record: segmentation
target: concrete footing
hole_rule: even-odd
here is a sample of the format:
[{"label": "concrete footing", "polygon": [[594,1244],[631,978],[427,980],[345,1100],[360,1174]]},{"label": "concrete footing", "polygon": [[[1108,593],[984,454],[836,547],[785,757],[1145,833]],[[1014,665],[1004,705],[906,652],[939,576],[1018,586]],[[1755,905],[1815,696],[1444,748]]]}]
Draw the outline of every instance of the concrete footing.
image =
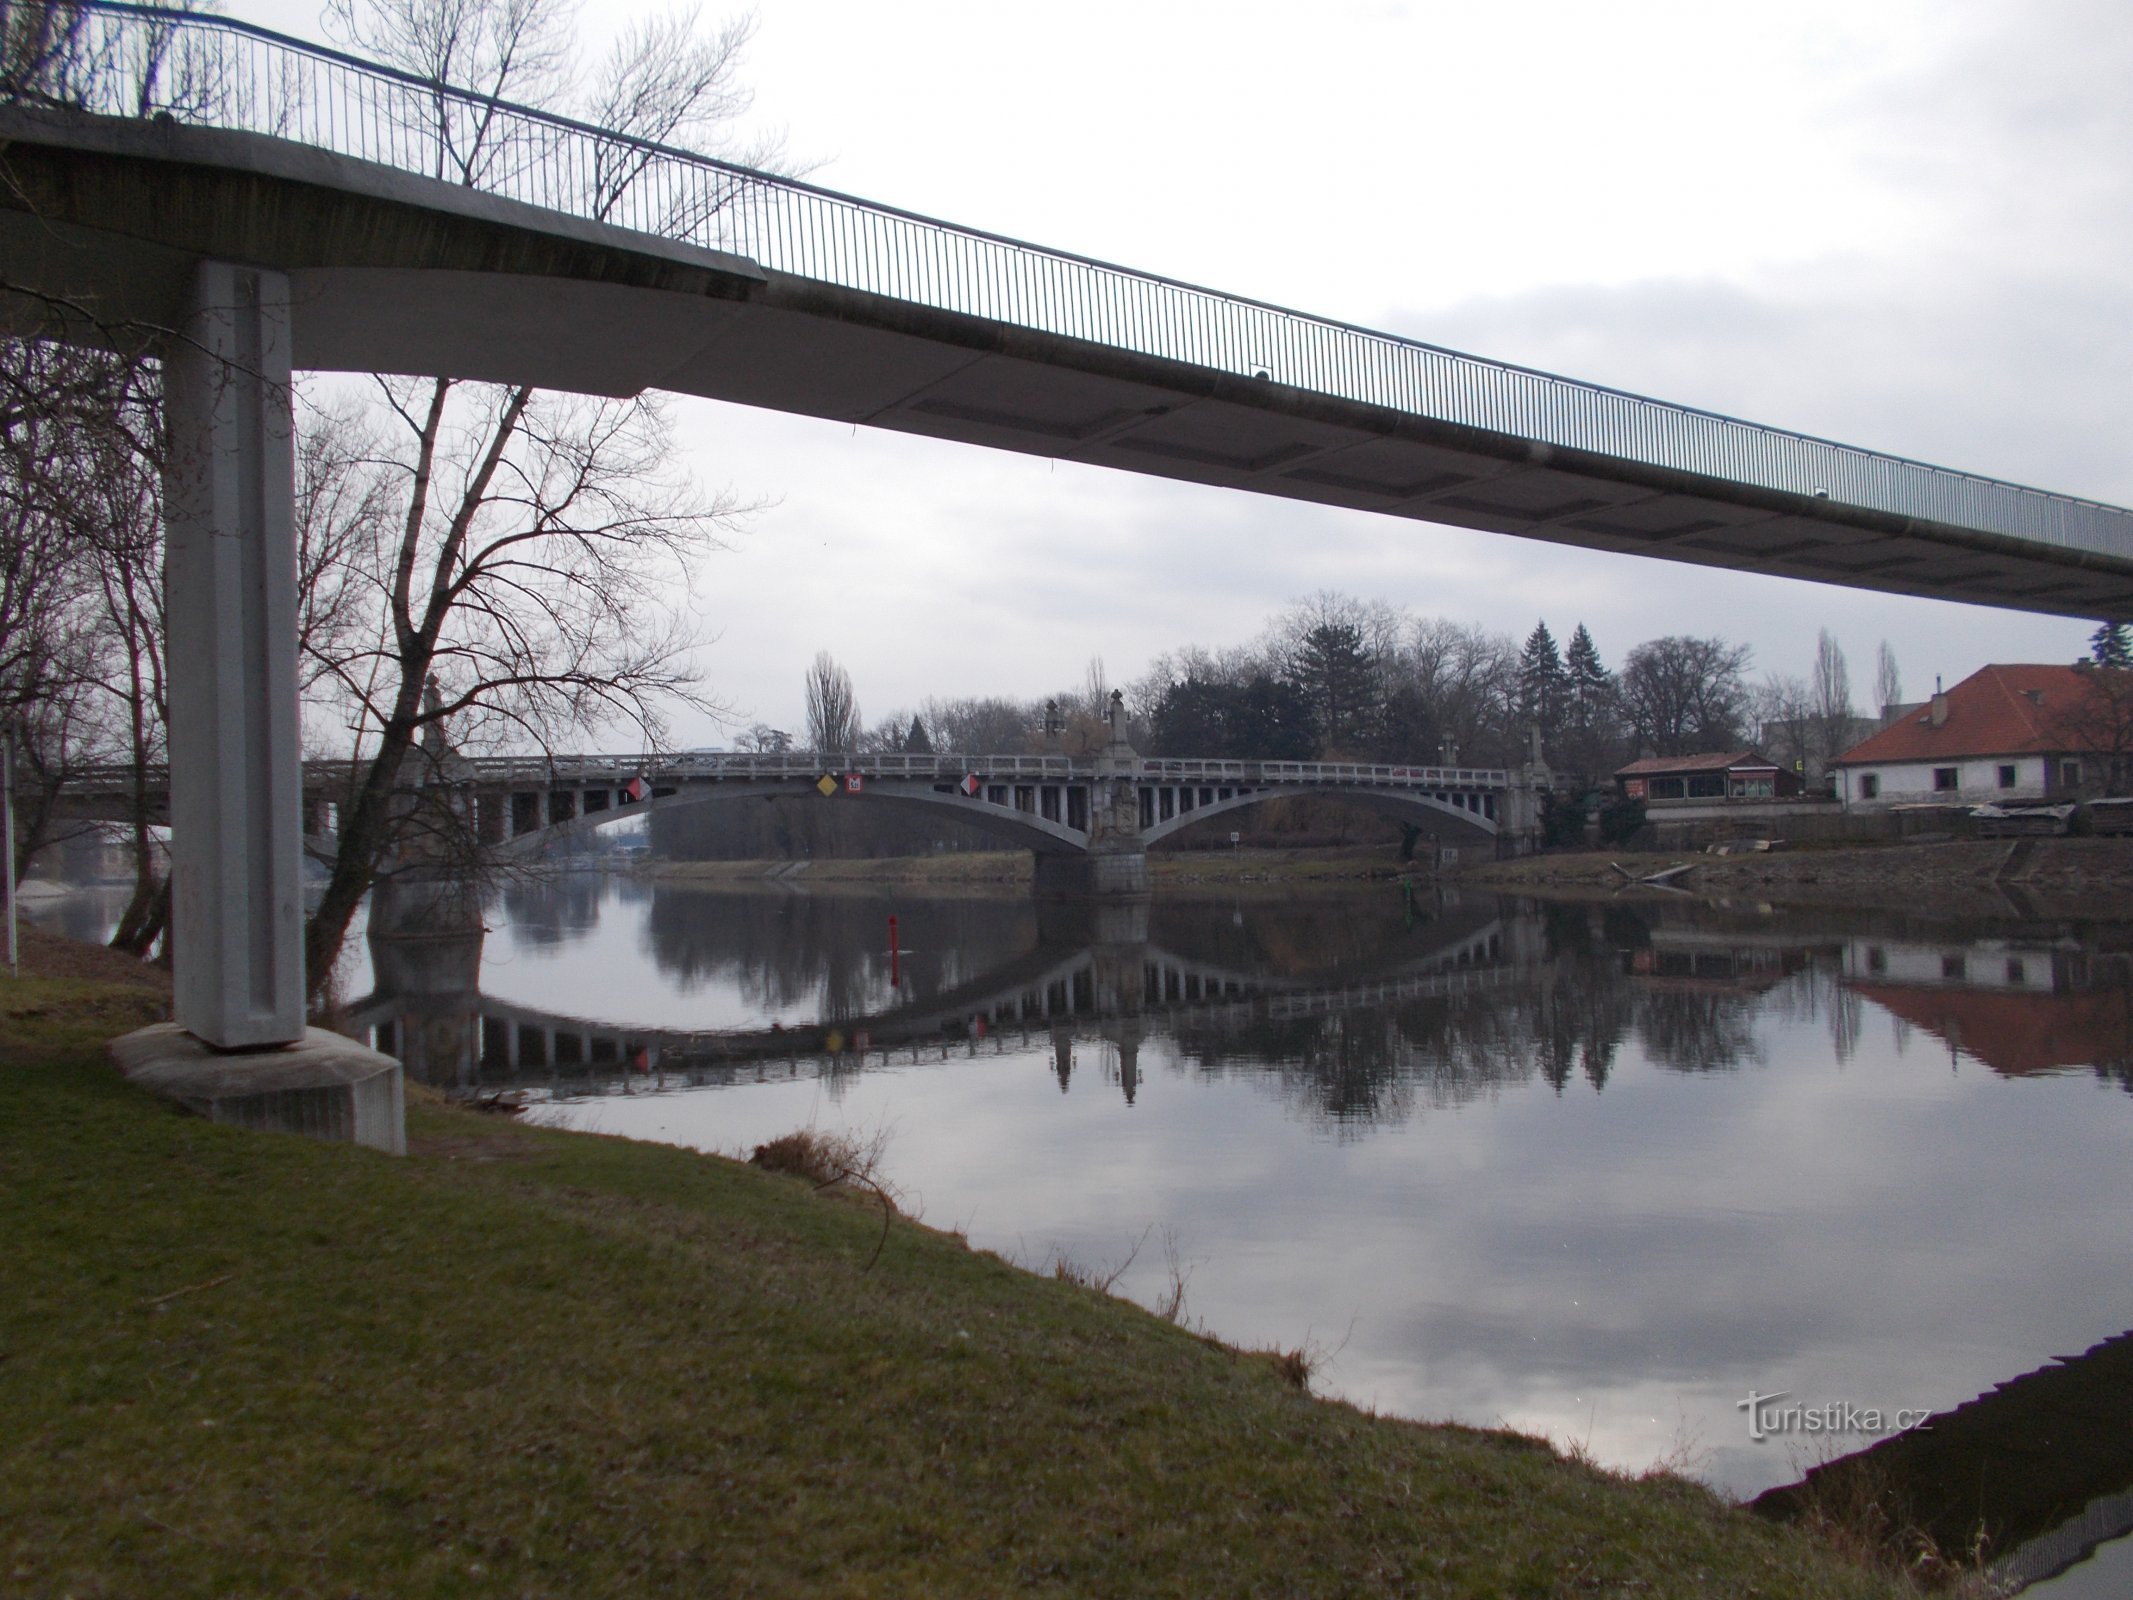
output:
[{"label": "concrete footing", "polygon": [[396,1155],[406,1154],[403,1078],[400,1062],[339,1035],[312,1026],[293,1044],[238,1052],[218,1052],[173,1022],[140,1029],[111,1042],[107,1051],[127,1079],[216,1122],[328,1140],[353,1142]]},{"label": "concrete footing", "polygon": [[1150,891],[1146,852],[1092,852],[1079,855],[1039,855],[1036,859],[1032,886],[1039,897],[1066,898],[1145,895]]}]

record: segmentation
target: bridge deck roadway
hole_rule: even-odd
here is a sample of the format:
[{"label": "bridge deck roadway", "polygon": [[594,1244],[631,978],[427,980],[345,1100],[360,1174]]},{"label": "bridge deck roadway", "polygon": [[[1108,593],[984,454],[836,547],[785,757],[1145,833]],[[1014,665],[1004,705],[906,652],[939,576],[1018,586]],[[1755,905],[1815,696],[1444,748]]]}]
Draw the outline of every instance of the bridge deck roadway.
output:
[{"label": "bridge deck roadway", "polygon": [[[174,326],[191,266],[207,256],[290,273],[297,368],[447,375],[613,395],[660,389],[1254,492],[1672,560],[2065,615],[2133,618],[2133,517],[2113,509],[1944,473],[1949,485],[1983,485],[1996,500],[2068,511],[2080,526],[2049,538],[1913,515],[1688,470],[1333,395],[1287,376],[1280,350],[1269,348],[1263,378],[772,270],[744,257],[604,225],[280,139],[230,130],[34,112],[0,108],[0,279],[25,289],[0,307],[13,331],[93,336],[92,322]],[[1744,425],[1592,389],[1630,417],[1646,411],[1757,433]],[[1916,474],[1916,465],[1805,441],[1872,474]]]}]

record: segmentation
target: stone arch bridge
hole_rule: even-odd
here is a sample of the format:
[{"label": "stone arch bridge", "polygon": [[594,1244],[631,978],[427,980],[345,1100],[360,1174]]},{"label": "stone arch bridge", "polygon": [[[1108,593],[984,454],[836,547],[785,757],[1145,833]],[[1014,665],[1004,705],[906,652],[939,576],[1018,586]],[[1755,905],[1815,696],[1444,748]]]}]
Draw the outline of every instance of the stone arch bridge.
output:
[{"label": "stone arch bridge", "polygon": [[1392,815],[1455,843],[1505,854],[1528,851],[1537,839],[1544,772],[1428,765],[1145,758],[1116,743],[1096,756],[1039,755],[881,754],[848,757],[811,753],[485,758],[458,763],[455,777],[468,791],[480,836],[507,856],[534,854],[573,832],[675,806],[811,795],[836,803],[886,804],[948,816],[1036,854],[1039,888],[1101,893],[1145,890],[1147,849],[1197,823],[1279,798],[1311,795],[1342,798]]},{"label": "stone arch bridge", "polygon": [[[1190,826],[1277,798],[1335,796],[1392,815],[1455,845],[1500,854],[1524,853],[1536,842],[1545,769],[1143,757],[1116,743],[1097,756],[917,754],[825,755],[812,752],[445,757],[437,778],[486,846],[506,859],[536,856],[564,838],[623,819],[679,806],[783,797],[903,807],[948,816],[1036,854],[1040,890],[1130,894],[1147,888],[1145,851]],[[304,766],[304,834],[311,853],[331,859],[334,803],[352,776],[346,762],[315,761]],[[85,820],[122,820],[135,796],[130,772],[98,770],[70,782],[62,800],[66,815]],[[150,783],[151,809],[163,790]]]}]

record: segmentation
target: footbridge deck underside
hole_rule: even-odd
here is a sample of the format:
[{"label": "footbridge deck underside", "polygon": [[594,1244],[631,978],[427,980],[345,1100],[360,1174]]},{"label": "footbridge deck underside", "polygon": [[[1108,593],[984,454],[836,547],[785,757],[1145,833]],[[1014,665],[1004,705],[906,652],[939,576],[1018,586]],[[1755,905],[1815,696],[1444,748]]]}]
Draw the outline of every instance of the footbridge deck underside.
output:
[{"label": "footbridge deck underside", "polygon": [[[1851,467],[1902,476],[1912,464],[1803,440],[1849,465],[1827,485],[1783,489],[1637,458],[1644,411],[1723,431],[1748,427],[1602,392],[1590,445],[1535,438],[1555,427],[1541,411],[1450,391],[1399,406],[1328,394],[1404,348],[1379,336],[1235,302],[1264,352],[1195,362],[782,271],[732,250],[713,250],[599,223],[251,132],[0,108],[8,182],[0,191],[0,278],[17,289],[0,309],[12,330],[94,338],[98,327],[173,327],[193,264],[210,257],[287,272],[298,368],[447,375],[610,395],[658,389],[1277,496],[1602,549],[1881,590],[2078,616],[2133,617],[2133,540],[2112,508],[2036,495],[2079,512],[2075,532],[2038,537],[1846,500]],[[1345,351],[1338,384],[1302,353],[1331,339]],[[1503,368],[1505,391],[1552,393],[1539,377]],[[1503,417],[1500,427],[1445,420],[1432,409]],[[1212,311],[1206,348],[1235,344]],[[1068,259],[1032,251],[1033,275]],[[1991,485],[2017,502],[2035,492]]]}]

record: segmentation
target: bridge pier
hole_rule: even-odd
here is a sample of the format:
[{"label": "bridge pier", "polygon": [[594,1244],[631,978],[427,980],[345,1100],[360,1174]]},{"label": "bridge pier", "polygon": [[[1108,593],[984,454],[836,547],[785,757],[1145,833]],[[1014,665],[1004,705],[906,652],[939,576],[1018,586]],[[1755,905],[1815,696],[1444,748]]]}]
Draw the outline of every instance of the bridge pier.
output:
[{"label": "bridge pier", "polygon": [[1520,857],[1538,852],[1543,844],[1543,804],[1553,784],[1553,775],[1544,758],[1537,731],[1531,735],[1527,762],[1513,773],[1501,801],[1498,838],[1498,857]]},{"label": "bridge pier", "polygon": [[1037,855],[1033,877],[1033,890],[1041,899],[1064,900],[1146,896],[1150,891],[1146,851],[1098,853],[1092,852],[1080,855]]},{"label": "bridge pier", "polygon": [[1089,839],[1085,853],[1073,856],[1038,854],[1032,881],[1036,894],[1050,898],[1106,898],[1146,896],[1150,891],[1137,754],[1125,738],[1122,694],[1114,690],[1109,708],[1110,738],[1095,759],[1095,773],[1087,789]]},{"label": "bridge pier", "polygon": [[304,814],[297,686],[297,595],[289,286],[285,274],[204,260],[191,268],[181,328],[162,350],[169,451],[164,471],[167,627],[183,647],[167,651],[174,1021],[115,1040],[110,1052],[127,1076],[216,1120],[405,1150],[401,1071],[393,1059],[306,1024],[301,879]]},{"label": "bridge pier", "polygon": [[298,729],[295,529],[287,277],[203,262],[193,274],[186,337],[171,340],[164,367],[170,454],[165,473],[167,606],[171,633],[190,642],[168,654],[174,1015],[178,1025],[218,1051],[290,1044],[305,1035],[301,889],[301,755]]},{"label": "bridge pier", "polygon": [[470,999],[477,994],[485,933],[478,888],[458,875],[405,869],[380,879],[372,893],[367,941],[371,957],[376,995],[399,1002],[393,1017],[391,1042],[408,1075],[434,1086],[470,1085],[477,1079],[483,1057],[482,1022]]}]

